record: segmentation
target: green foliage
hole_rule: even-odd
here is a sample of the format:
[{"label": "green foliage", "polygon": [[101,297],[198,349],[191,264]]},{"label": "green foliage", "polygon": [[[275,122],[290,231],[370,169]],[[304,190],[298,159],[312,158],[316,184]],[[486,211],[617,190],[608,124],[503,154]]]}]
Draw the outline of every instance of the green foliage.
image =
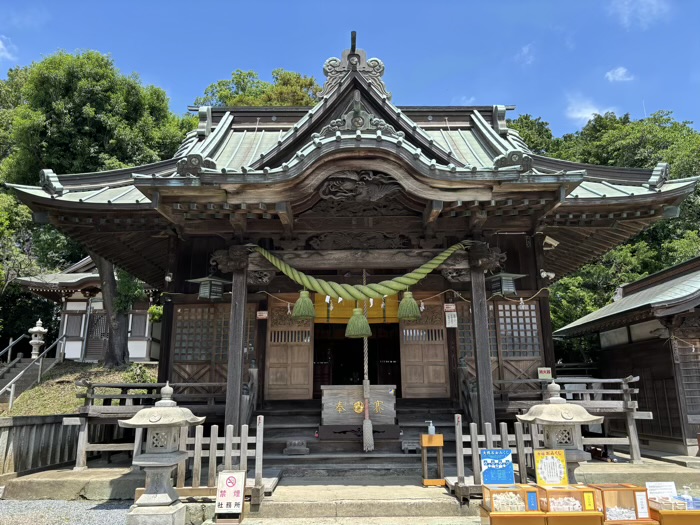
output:
[{"label": "green foliage", "polygon": [[[697,193],[683,203],[679,218],[659,222],[627,243],[607,253],[596,263],[585,265],[575,274],[560,280],[551,288],[551,306],[553,326],[555,330],[611,302],[617,287],[700,255],[700,236],[697,228],[700,223],[700,201]],[[633,121],[629,115],[618,116],[613,113],[595,116],[578,132],[554,139],[549,146],[548,154],[555,157],[585,163],[625,167],[652,168],[659,162],[668,162],[671,166],[671,179],[700,175],[700,134],[687,122],[677,122],[669,111],[660,111],[644,119]],[[557,341],[558,356],[571,360],[590,359],[595,355],[595,340]],[[512,124],[537,143],[546,145],[549,136],[536,121],[527,116],[522,116]]]},{"label": "green foliage", "polygon": [[157,373],[156,375],[157,368],[139,363],[131,363],[128,368],[124,371],[122,375],[124,382],[129,383],[153,383],[157,382]]},{"label": "green foliage", "polygon": [[149,307],[147,312],[152,323],[160,322],[162,318],[163,314],[163,305],[153,305]]},{"label": "green foliage", "polygon": [[118,268],[116,273],[117,281],[117,294],[115,302],[115,307],[117,312],[126,314],[133,308],[133,304],[138,301],[144,300],[146,296],[143,283],[124,270]]},{"label": "green foliage", "polygon": [[531,150],[534,153],[542,155],[551,155],[556,146],[556,142],[554,138],[548,122],[543,121],[540,117],[534,118],[528,114],[523,114],[516,119],[507,121],[508,126],[518,131],[521,137]]},{"label": "green foliage", "polygon": [[315,105],[318,99],[318,94],[321,89],[314,78],[281,69],[275,69],[272,73],[272,83],[261,80],[256,72],[237,69],[233,72],[230,80],[221,80],[212,84],[206,88],[204,97],[197,98],[195,103],[199,105],[228,106],[291,106],[306,107]]},{"label": "green foliage", "polygon": [[[14,182],[35,184],[41,168],[51,168],[57,173],[79,173],[118,168],[157,161],[173,155],[183,137],[183,120],[169,112],[167,96],[162,89],[151,86],[143,86],[136,75],[127,76],[120,73],[110,57],[93,51],[74,54],[60,52],[30,66],[23,75],[17,74],[14,83],[20,85],[20,98],[10,97],[14,102],[23,101],[11,110],[11,138],[13,145],[10,154],[0,163],[0,178]],[[191,126],[191,118],[184,123],[184,127]],[[14,93],[14,85],[4,87]]]}]

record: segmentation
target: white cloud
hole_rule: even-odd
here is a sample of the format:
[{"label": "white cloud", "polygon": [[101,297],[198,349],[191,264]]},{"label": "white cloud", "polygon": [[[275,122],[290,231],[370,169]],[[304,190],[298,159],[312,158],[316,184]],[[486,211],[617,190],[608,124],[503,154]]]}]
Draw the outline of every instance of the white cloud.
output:
[{"label": "white cloud", "polygon": [[475,96],[469,96],[464,95],[457,97],[453,97],[452,101],[452,105],[459,106],[467,106],[472,105],[475,101],[476,100]]},{"label": "white cloud", "polygon": [[605,78],[610,82],[623,82],[630,81],[634,80],[634,76],[623,66],[619,66],[605,73]]},{"label": "white cloud", "polygon": [[590,99],[579,94],[571,94],[567,96],[568,104],[565,113],[566,117],[579,123],[580,124],[585,124],[596,114],[604,115],[606,113],[615,111],[615,107],[602,107],[594,102]]},{"label": "white cloud", "polygon": [[4,60],[13,61],[17,58],[14,54],[15,50],[15,46],[13,46],[8,38],[3,35],[0,35],[0,62]]},{"label": "white cloud", "polygon": [[534,48],[534,43],[530,43],[520,48],[514,57],[515,61],[522,65],[527,66],[531,65],[535,61]]},{"label": "white cloud", "polygon": [[664,18],[669,14],[670,8],[669,0],[611,0],[609,7],[609,11],[613,16],[617,17],[619,21],[626,29],[630,29],[634,26],[638,26],[642,29],[646,29],[660,19]]}]

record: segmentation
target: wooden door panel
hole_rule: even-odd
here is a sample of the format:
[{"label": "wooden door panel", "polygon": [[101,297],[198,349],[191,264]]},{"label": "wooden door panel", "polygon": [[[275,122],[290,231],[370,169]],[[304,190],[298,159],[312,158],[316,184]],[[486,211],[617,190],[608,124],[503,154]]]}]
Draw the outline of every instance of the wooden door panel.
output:
[{"label": "wooden door panel", "polygon": [[401,351],[402,397],[410,398],[449,397],[448,355],[442,304],[428,305],[420,320],[415,322],[402,322],[401,327]]},{"label": "wooden door panel", "polygon": [[266,362],[265,398],[269,400],[296,399],[311,399],[313,395],[313,321],[305,321],[296,319],[288,315],[286,305],[273,305],[270,309],[268,325],[268,342]]}]

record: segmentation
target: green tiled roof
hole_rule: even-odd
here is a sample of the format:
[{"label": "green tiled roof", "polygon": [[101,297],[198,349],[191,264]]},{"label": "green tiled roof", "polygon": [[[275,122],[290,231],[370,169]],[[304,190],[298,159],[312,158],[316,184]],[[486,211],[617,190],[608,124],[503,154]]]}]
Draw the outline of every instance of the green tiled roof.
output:
[{"label": "green tiled roof", "polygon": [[700,303],[700,270],[677,277],[631,294],[587,315],[554,332],[554,336],[573,336],[593,331],[596,326],[616,316],[623,316],[634,311],[667,307],[694,299],[696,295]]}]

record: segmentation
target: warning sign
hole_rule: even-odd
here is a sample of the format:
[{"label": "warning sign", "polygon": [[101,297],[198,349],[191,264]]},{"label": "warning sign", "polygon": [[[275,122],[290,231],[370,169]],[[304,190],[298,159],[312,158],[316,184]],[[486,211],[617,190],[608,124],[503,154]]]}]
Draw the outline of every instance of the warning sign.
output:
[{"label": "warning sign", "polygon": [[241,514],[243,509],[243,504],[245,492],[245,471],[222,471],[218,476],[215,513],[218,515],[223,514]]}]

